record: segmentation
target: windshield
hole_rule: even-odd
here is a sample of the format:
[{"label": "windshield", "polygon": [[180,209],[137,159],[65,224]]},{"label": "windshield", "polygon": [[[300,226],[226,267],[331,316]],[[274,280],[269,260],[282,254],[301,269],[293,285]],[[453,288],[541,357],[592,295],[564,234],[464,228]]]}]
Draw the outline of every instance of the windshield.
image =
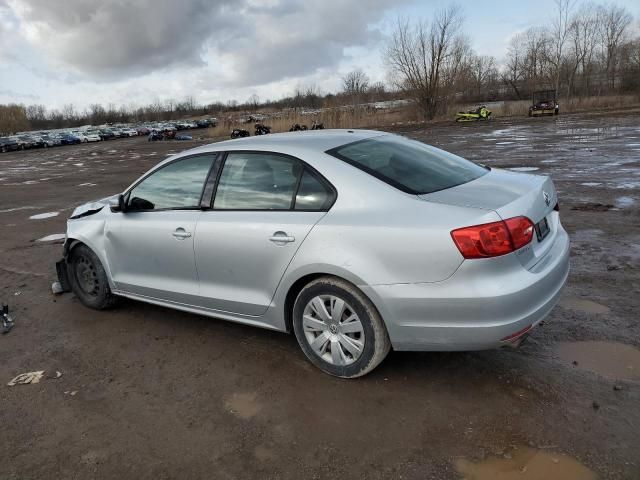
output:
[{"label": "windshield", "polygon": [[393,135],[385,135],[352,143],[327,151],[327,153],[348,163],[405,192],[413,194],[426,194],[449,188],[472,181],[487,173],[487,169],[463,158],[420,142]]}]

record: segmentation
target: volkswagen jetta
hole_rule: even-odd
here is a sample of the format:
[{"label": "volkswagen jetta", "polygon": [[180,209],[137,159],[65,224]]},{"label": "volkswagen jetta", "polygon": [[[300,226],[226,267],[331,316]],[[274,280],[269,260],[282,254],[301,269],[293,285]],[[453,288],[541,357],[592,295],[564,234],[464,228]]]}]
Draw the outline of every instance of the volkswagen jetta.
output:
[{"label": "volkswagen jetta", "polygon": [[375,131],[326,130],[270,135],[232,140],[200,147],[169,157],[140,178],[121,194],[77,208],[68,221],[63,260],[57,265],[61,285],[73,291],[85,306],[98,309],[110,308],[119,296],[275,330],[294,333],[305,356],[323,371],[344,378],[364,375],[381,362],[390,350],[478,350],[518,344],[554,307],[568,276],[569,239],[560,222],[556,189],[548,177],[487,168],[418,141]]}]

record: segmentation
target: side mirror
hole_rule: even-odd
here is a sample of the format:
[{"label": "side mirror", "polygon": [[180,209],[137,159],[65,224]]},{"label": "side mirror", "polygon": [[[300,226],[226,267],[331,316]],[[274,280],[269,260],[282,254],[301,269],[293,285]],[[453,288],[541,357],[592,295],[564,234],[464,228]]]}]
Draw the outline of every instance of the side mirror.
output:
[{"label": "side mirror", "polygon": [[123,194],[120,194],[116,197],[111,199],[109,203],[112,212],[122,212],[122,213],[126,212],[126,204],[125,199]]}]

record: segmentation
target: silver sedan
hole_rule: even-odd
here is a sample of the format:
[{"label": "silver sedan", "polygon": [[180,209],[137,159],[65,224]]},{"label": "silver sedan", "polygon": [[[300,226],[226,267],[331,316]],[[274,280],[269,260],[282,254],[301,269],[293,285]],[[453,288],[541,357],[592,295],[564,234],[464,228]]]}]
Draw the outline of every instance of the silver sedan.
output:
[{"label": "silver sedan", "polygon": [[313,364],[331,375],[350,378],[366,374],[382,361],[390,350],[477,350],[516,345],[554,308],[568,275],[569,239],[560,222],[556,189],[548,177],[487,168],[425,144],[378,131],[326,130],[269,135],[221,142],[186,151],[161,162],[119,195],[78,207],[69,218],[63,258],[57,265],[61,287],[72,291],[88,308],[105,309],[124,297],[232,321],[295,334],[302,351]]}]

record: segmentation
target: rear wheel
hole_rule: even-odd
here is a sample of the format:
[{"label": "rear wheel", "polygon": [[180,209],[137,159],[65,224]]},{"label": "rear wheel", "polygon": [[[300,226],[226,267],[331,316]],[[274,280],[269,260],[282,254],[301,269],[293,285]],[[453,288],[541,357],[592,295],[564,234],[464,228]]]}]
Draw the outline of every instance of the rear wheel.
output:
[{"label": "rear wheel", "polygon": [[317,367],[329,374],[343,378],[354,378],[365,375],[376,367],[388,354],[391,344],[384,324],[374,305],[362,292],[346,281],[332,277],[322,277],[313,281],[303,288],[296,299],[293,310],[293,324],[296,337],[301,348],[309,360]]},{"label": "rear wheel", "polygon": [[87,307],[99,310],[110,308],[115,305],[117,298],[111,292],[108,282],[106,273],[100,261],[95,253],[85,245],[79,245],[71,251],[70,257],[68,263],[68,272],[71,285],[73,292],[80,300]]}]

